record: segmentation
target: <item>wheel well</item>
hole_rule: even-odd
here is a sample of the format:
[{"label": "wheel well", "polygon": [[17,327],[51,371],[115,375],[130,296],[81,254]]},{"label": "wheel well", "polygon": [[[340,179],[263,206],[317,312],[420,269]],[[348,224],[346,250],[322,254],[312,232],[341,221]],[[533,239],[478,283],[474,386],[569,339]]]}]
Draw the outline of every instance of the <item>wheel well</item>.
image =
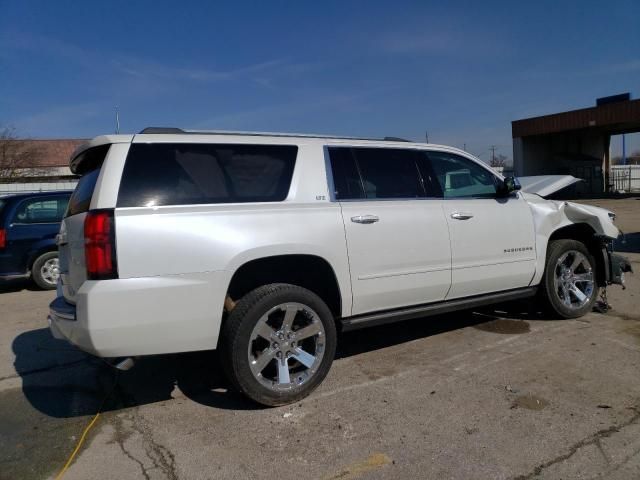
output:
[{"label": "wheel well", "polygon": [[605,260],[602,254],[603,245],[601,240],[597,237],[594,229],[587,224],[579,223],[563,227],[553,232],[549,239],[549,243],[555,240],[564,239],[570,239],[582,242],[587,248],[596,261],[596,280],[598,285],[602,286],[606,284]]},{"label": "wheel well", "polygon": [[28,270],[32,270],[33,265],[38,258],[43,255],[47,253],[53,252],[57,252],[57,247],[55,244],[49,246],[43,247],[36,251],[32,253],[28,260],[28,265],[27,263]]},{"label": "wheel well", "polygon": [[236,301],[252,290],[266,284],[275,283],[287,283],[300,286],[314,292],[324,301],[335,316],[341,316],[341,298],[339,286],[333,269],[325,259],[312,255],[299,255],[295,254],[267,257],[250,261],[241,266],[234,274],[229,285],[228,292],[232,299]]}]

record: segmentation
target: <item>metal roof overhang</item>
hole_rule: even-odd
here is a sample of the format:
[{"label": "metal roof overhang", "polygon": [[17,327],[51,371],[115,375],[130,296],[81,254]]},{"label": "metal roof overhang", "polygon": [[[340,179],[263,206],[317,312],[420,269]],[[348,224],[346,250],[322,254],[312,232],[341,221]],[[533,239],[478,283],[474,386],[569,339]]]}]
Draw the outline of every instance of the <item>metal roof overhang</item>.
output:
[{"label": "metal roof overhang", "polygon": [[590,131],[612,135],[616,134],[640,132],[640,99],[614,103],[593,107],[519,120],[512,121],[512,138],[576,131]]}]

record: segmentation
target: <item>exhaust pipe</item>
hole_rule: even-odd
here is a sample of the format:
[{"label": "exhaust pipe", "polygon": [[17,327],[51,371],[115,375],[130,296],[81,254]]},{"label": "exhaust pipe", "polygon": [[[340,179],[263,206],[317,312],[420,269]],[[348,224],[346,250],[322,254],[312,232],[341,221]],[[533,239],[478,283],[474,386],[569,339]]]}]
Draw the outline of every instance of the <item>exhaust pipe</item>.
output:
[{"label": "exhaust pipe", "polygon": [[130,357],[127,357],[116,362],[116,363],[112,366],[118,370],[123,371],[127,371],[131,369],[135,364],[134,359]]}]

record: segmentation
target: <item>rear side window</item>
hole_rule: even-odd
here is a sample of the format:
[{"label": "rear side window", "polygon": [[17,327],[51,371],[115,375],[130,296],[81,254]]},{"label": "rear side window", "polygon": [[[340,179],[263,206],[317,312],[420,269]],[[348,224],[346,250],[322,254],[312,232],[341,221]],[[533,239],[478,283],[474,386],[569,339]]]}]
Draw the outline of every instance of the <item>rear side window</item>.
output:
[{"label": "rear side window", "polygon": [[31,199],[24,200],[17,208],[10,223],[19,224],[59,223],[62,219],[69,200],[68,197],[39,197]]},{"label": "rear side window", "polygon": [[221,203],[266,202],[282,201],[287,197],[297,154],[297,147],[284,145],[188,144],[131,144],[122,177],[117,203],[118,207],[129,207]]},{"label": "rear side window", "polygon": [[417,150],[386,148],[329,148],[337,200],[364,198],[371,199],[401,199],[426,197],[423,185],[423,180],[418,169],[417,162],[423,159],[424,154]]},{"label": "rear side window", "polygon": [[111,145],[102,145],[102,146],[91,148],[82,153],[75,161],[78,166],[76,171],[82,175],[69,201],[67,216],[71,216],[88,211],[101,167]]},{"label": "rear side window", "polygon": [[335,197],[338,200],[359,199],[364,198],[364,192],[362,182],[356,165],[354,156],[352,155],[351,148],[339,147],[328,147],[333,176]]}]

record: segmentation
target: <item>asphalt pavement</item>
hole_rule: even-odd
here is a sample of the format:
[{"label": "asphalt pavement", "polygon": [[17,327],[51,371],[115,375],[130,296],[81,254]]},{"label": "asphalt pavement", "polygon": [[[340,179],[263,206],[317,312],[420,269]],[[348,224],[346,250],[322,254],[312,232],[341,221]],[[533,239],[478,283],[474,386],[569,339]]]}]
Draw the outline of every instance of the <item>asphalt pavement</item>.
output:
[{"label": "asphalt pavement", "polygon": [[[87,424],[99,409],[102,413],[64,479],[220,479],[271,478],[286,479],[505,478],[640,478],[640,274],[629,276],[627,291],[612,286],[607,293],[614,310],[569,321],[552,319],[540,314],[535,304],[520,303],[415,320],[341,335],[337,358],[325,382],[306,400],[282,408],[262,408],[229,390],[215,352],[148,357],[140,360],[134,369],[118,374],[108,365],[52,338],[46,327],[47,306],[55,293],[35,291],[27,282],[0,284],[0,479],[52,479],[67,460]],[[617,211],[617,222],[627,234],[627,242],[619,245],[640,273],[640,198],[588,201]]]}]

